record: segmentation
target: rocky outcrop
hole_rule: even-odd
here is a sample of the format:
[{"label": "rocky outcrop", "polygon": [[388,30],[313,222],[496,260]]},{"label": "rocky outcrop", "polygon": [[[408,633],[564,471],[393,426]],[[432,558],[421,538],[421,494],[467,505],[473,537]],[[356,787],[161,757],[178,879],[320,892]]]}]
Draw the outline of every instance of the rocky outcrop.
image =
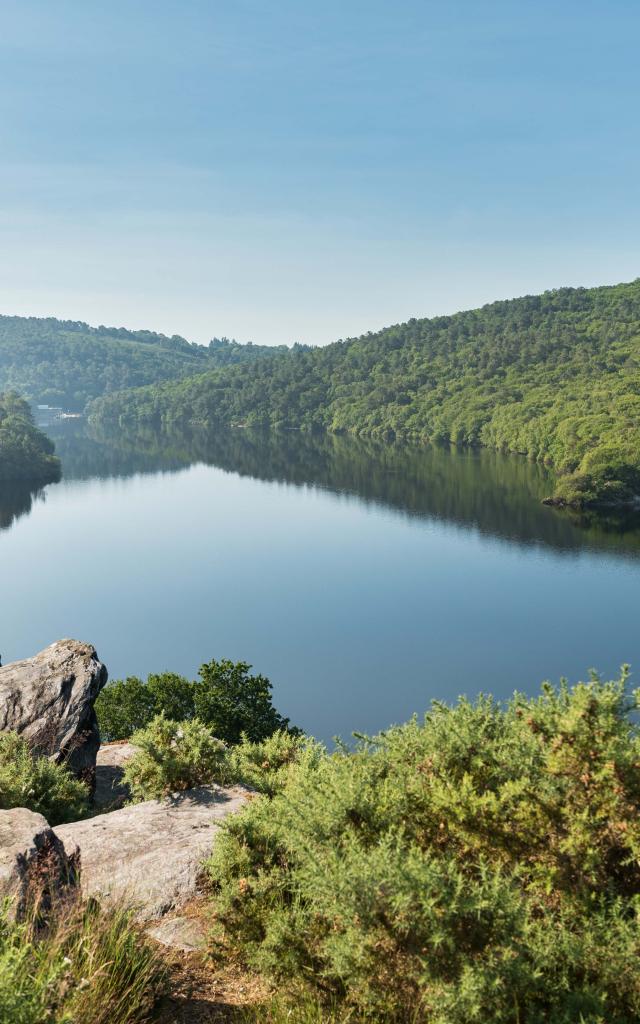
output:
[{"label": "rocky outcrop", "polygon": [[94,806],[105,812],[117,809],[125,804],[130,797],[129,787],[123,782],[124,770],[128,762],[136,753],[138,749],[126,740],[101,745],[97,755],[96,766],[96,783],[94,799]]},{"label": "rocky outcrop", "polygon": [[59,899],[64,890],[76,883],[76,858],[68,856],[63,844],[50,827],[43,816],[24,808],[0,811],[0,899],[10,900],[9,911],[12,916],[21,917],[28,905],[45,907],[54,899]]},{"label": "rocky outcrop", "polygon": [[95,896],[106,902],[122,899],[136,906],[140,920],[151,920],[185,904],[195,893],[202,863],[209,854],[222,821],[241,807],[250,793],[242,786],[226,788],[212,786],[194,789],[163,800],[149,801],[129,806],[85,820],[56,827],[56,833],[63,842],[68,856],[80,858],[80,882],[83,896]]},{"label": "rocky outcrop", "polygon": [[12,663],[0,668],[0,731],[14,730],[26,738],[37,753],[50,756],[59,762],[66,762],[73,772],[93,787],[99,739],[98,725],[93,705],[98,694],[107,681],[107,671],[91,645],[66,638],[51,645],[32,658]]}]

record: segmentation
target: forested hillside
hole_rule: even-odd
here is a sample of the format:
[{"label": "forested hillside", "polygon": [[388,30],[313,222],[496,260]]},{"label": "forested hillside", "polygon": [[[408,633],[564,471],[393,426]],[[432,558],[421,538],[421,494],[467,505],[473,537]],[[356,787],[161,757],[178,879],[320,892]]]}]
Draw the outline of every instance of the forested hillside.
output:
[{"label": "forested hillside", "polygon": [[0,483],[22,481],[37,484],[52,482],[60,478],[60,461],[54,454],[55,448],[53,442],[35,426],[28,402],[14,393],[0,394]]},{"label": "forested hillside", "polygon": [[190,343],[180,336],[169,337],[146,331],[129,331],[123,328],[90,327],[86,323],[46,319],[0,316],[0,390],[14,389],[32,401],[81,411],[89,400],[116,390],[136,387],[200,373],[210,368],[254,360],[263,355],[270,356],[287,351],[285,346],[275,349],[267,346],[245,345],[226,339],[214,339],[208,347]]},{"label": "forested hillside", "polygon": [[556,499],[573,505],[629,501],[640,492],[640,279],[632,283],[591,289],[563,289],[490,305],[451,316],[417,320],[323,348],[293,351],[256,365],[243,364],[185,380],[103,399],[91,408],[94,422],[110,423],[240,425],[329,430],[391,439],[398,438],[486,446],[521,453],[554,466],[560,472]]}]

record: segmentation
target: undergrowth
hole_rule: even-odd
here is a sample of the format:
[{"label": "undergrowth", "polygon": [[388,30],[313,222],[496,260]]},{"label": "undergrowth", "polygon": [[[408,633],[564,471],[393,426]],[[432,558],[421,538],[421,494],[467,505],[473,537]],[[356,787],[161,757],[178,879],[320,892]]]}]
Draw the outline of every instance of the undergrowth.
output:
[{"label": "undergrowth", "polygon": [[89,794],[86,786],[74,777],[64,764],[58,765],[47,757],[34,754],[26,740],[14,732],[0,733],[0,810],[6,810],[18,807],[25,807],[44,816],[51,825],[77,820],[89,812]]},{"label": "undergrowth", "polygon": [[640,1018],[640,926],[640,741],[636,716],[638,697],[628,691],[625,673],[620,680],[545,687],[538,699],[518,695],[504,707],[486,696],[451,707],[436,703],[426,717],[358,742],[357,749],[294,757],[280,781],[225,822],[209,863],[217,925],[213,940],[220,953],[234,952],[288,993],[305,992],[321,1007],[332,1004],[352,1019],[438,1024],[539,1024],[627,1024]]}]

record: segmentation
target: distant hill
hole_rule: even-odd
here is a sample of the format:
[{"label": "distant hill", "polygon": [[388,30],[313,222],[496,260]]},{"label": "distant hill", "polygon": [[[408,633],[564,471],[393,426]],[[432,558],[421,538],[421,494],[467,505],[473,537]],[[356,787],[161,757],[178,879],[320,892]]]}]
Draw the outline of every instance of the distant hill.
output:
[{"label": "distant hill", "polygon": [[250,365],[246,363],[100,400],[90,410],[95,422],[228,425],[329,430],[390,439],[399,438],[485,446],[520,453],[554,466],[560,474],[555,500],[566,504],[621,503],[640,495],[640,280],[611,287],[562,289],[493,304],[442,318],[418,319],[323,348],[294,350]]},{"label": "distant hill", "polygon": [[33,402],[81,411],[89,400],[120,389],[133,388],[200,373],[208,369],[273,356],[287,351],[286,346],[242,345],[227,339],[214,339],[208,347],[190,343],[180,336],[169,337],[146,331],[130,331],[123,328],[92,327],[82,322],[8,316],[0,316],[0,391],[15,390]]}]

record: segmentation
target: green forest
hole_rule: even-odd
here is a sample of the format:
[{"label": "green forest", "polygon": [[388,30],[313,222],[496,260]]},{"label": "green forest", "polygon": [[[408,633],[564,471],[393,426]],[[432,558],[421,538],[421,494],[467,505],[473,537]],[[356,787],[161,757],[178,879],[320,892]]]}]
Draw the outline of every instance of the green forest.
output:
[{"label": "green forest", "polygon": [[284,353],[286,346],[276,348],[251,344],[243,345],[225,338],[214,338],[207,347],[192,343],[179,336],[170,337],[147,331],[130,331],[123,328],[92,327],[82,322],[47,319],[0,316],[0,391],[11,389],[18,391],[34,403],[59,406],[71,411],[82,411],[89,400],[110,392],[137,387],[197,374],[214,367],[230,365]]},{"label": "green forest", "polygon": [[0,393],[0,482],[26,481],[36,484],[42,484],[58,480],[60,476],[60,460],[54,455],[55,447],[52,441],[35,426],[29,403],[14,392]]},{"label": "green forest", "polygon": [[90,406],[91,421],[103,425],[172,427],[203,424],[209,427],[244,426],[350,433],[383,439],[485,446],[521,454],[554,467],[558,474],[554,501],[578,507],[633,502],[640,491],[640,280],[611,287],[563,289],[490,304],[476,310],[430,319],[419,319],[320,348],[297,348],[264,360],[245,362],[171,382],[154,384],[133,393],[105,396]]}]

